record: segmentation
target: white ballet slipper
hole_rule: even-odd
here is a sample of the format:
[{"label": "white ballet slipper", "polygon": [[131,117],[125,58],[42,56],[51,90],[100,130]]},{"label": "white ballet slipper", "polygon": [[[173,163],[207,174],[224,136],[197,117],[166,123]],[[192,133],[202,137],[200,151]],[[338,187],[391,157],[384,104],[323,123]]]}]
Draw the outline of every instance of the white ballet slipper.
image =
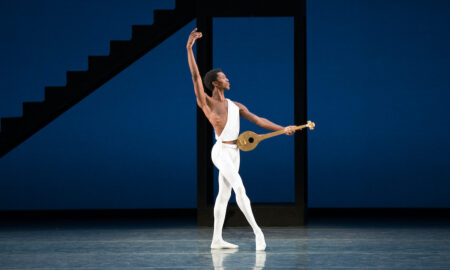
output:
[{"label": "white ballet slipper", "polygon": [[255,239],[256,251],[264,251],[266,249],[266,245],[264,236],[262,232],[255,234]]},{"label": "white ballet slipper", "polygon": [[211,249],[236,249],[240,246],[233,244],[232,244],[223,240],[213,240],[211,244]]}]

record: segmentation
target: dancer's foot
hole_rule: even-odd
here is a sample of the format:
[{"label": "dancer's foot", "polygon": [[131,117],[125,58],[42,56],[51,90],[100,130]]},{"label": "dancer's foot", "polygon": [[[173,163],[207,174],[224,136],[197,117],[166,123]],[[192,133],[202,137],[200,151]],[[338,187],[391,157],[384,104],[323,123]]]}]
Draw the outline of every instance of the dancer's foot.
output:
[{"label": "dancer's foot", "polygon": [[259,251],[264,251],[266,247],[265,239],[263,234],[261,230],[260,232],[256,233],[255,236],[256,250]]},{"label": "dancer's foot", "polygon": [[223,240],[213,240],[211,244],[211,249],[234,249],[238,248],[238,245],[232,244]]}]

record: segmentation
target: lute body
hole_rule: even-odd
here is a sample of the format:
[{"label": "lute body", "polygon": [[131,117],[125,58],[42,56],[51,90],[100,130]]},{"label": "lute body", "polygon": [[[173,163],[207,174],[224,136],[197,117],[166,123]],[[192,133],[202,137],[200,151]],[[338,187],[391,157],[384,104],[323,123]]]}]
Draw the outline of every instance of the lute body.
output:
[{"label": "lute body", "polygon": [[[256,148],[257,145],[263,140],[276,136],[280,135],[285,133],[285,131],[283,130],[273,132],[269,133],[260,135],[255,133],[251,131],[247,131],[240,134],[237,140],[237,145],[240,150],[245,151],[250,151]],[[293,128],[295,130],[300,130],[309,127],[310,130],[313,130],[315,127],[315,123],[307,120],[307,124],[298,126]]]}]

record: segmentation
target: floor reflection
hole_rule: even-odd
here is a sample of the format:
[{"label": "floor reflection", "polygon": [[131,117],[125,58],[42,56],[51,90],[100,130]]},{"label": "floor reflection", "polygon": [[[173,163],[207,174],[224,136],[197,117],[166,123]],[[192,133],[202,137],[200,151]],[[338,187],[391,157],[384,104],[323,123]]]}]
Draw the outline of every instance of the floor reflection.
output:
[{"label": "floor reflection", "polygon": [[359,221],[352,220],[333,223],[329,220],[312,222],[306,227],[273,227],[263,228],[269,248],[264,252],[255,252],[255,246],[250,227],[238,228],[231,228],[224,230],[226,239],[239,244],[239,249],[210,250],[210,242],[213,229],[208,227],[202,228],[193,223],[188,226],[159,222],[144,224],[133,221],[112,225],[108,220],[103,224],[96,220],[85,224],[70,220],[67,224],[57,223],[45,224],[41,221],[27,224],[0,220],[0,269],[62,269],[66,270],[93,269],[124,269],[128,270],[159,269],[194,269],[198,270],[223,269],[231,270],[244,269],[305,269],[309,270],[324,269],[336,270],[351,269],[387,269],[394,270],[415,269],[426,270],[445,269],[450,270],[450,221],[440,219],[430,220],[393,220]]},{"label": "floor reflection", "polygon": [[[235,269],[237,266],[232,254],[236,254],[240,251],[237,249],[212,249],[211,252],[213,265],[215,270]],[[266,260],[266,251],[255,251],[255,260],[253,270],[260,270],[264,269]]]}]

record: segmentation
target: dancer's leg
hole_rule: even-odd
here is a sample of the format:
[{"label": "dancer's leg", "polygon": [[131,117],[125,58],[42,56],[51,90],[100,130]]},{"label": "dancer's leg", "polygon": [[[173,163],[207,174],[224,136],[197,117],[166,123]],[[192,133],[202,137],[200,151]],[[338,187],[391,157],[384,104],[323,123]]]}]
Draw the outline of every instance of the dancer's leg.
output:
[{"label": "dancer's leg", "polygon": [[[239,159],[236,159],[236,154],[239,155],[239,150],[233,149],[228,148],[222,152],[221,156],[220,161],[216,162],[220,170],[225,177],[226,181],[230,183],[236,195],[236,199],[238,206],[243,213],[253,230],[256,237],[256,250],[264,250],[266,246],[263,233],[257,224],[254,218],[251,207],[250,201],[248,197],[240,175],[239,174],[237,169],[239,164]],[[234,161],[232,155],[234,155]]]},{"label": "dancer's leg", "polygon": [[[244,214],[247,220],[251,226],[255,235],[256,243],[256,250],[265,250],[266,246],[265,240],[262,231],[257,224],[254,218],[251,207],[250,201],[245,191],[243,184],[238,184],[236,189],[233,185],[236,196],[236,201],[240,209]],[[234,181],[238,181],[239,178],[242,181],[240,178],[241,177],[234,179]]]},{"label": "dancer's leg", "polygon": [[218,179],[219,185],[219,189],[214,208],[214,230],[213,239],[211,244],[211,248],[238,248],[238,246],[227,242],[223,240],[222,235],[222,231],[228,202],[231,195],[231,184],[227,182],[224,178],[223,174],[219,170],[219,175]]},{"label": "dancer's leg", "polygon": [[218,181],[219,187],[218,194],[215,202],[214,209],[214,230],[213,239],[217,238],[218,239],[222,239],[222,233],[223,223],[225,218],[227,206],[229,200],[231,195],[231,184],[225,181],[223,174],[219,171]]}]

